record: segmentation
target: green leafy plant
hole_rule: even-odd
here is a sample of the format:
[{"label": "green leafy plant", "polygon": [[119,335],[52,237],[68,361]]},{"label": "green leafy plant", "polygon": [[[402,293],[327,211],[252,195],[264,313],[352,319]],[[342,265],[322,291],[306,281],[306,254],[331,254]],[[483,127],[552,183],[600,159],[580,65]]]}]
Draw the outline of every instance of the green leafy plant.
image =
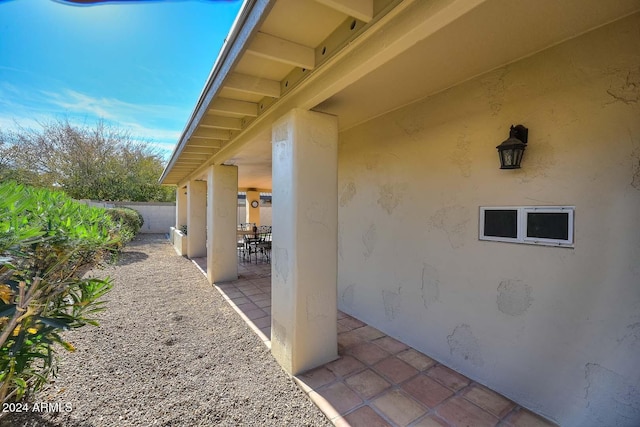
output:
[{"label": "green leafy plant", "polygon": [[71,352],[75,348],[62,337],[62,331],[97,323],[94,316],[104,308],[102,301],[98,301],[111,287],[109,280],[83,277],[85,272],[100,262],[121,245],[120,228],[103,209],[86,206],[76,202],[60,192],[25,187],[14,183],[0,183],[0,398],[2,402],[21,399],[39,388],[57,373],[55,354],[58,345]]},{"label": "green leafy plant", "polygon": [[126,243],[133,239],[139,231],[144,223],[144,219],[140,213],[133,209],[125,207],[115,208],[107,209],[106,213],[109,215],[114,223],[118,227],[122,243]]},{"label": "green leafy plant", "polygon": [[164,168],[164,160],[161,152],[146,142],[135,138],[125,129],[111,126],[100,120],[93,126],[89,125],[77,126],[64,119],[40,123],[34,127],[18,127],[13,130],[0,130],[0,180],[15,180],[21,183],[52,189],[62,189],[70,196],[76,199],[85,199],[115,201],[175,201],[175,192],[173,188],[160,185],[157,180]]}]

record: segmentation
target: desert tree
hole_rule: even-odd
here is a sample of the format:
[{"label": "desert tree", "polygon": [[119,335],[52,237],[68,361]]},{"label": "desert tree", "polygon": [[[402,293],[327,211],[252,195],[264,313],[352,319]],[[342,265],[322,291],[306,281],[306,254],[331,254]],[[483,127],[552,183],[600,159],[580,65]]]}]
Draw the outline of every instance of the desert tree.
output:
[{"label": "desert tree", "polygon": [[9,179],[39,187],[60,188],[73,198],[118,201],[174,201],[174,189],[160,186],[157,181],[163,170],[164,162],[158,150],[152,148],[148,143],[134,139],[128,131],[99,121],[93,126],[75,126],[66,119],[40,123],[38,129],[21,127],[7,131],[0,130],[0,181]]}]

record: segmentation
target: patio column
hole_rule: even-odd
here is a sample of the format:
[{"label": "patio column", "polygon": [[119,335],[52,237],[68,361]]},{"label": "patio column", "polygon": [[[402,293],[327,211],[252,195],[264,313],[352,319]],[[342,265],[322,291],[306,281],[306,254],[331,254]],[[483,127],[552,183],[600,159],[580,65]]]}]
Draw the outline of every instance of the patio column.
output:
[{"label": "patio column", "polygon": [[206,256],[206,225],[207,183],[203,181],[190,180],[187,187],[187,257],[192,258],[202,257]]},{"label": "patio column", "polygon": [[[251,190],[246,190],[246,223],[255,223],[256,225],[260,225],[260,195],[259,191]],[[254,208],[251,204],[254,200],[258,202],[258,206]]]},{"label": "patio column", "polygon": [[237,241],[237,221],[238,217],[237,206],[238,180],[238,166],[214,165],[208,169],[208,185],[207,195],[209,202],[207,206],[207,239],[208,243],[207,260],[207,276],[210,283],[234,280],[238,278]]},{"label": "patio column", "polygon": [[176,190],[176,221],[175,228],[179,230],[182,226],[187,224],[187,188],[185,187],[178,186]]},{"label": "patio column", "polygon": [[338,133],[336,117],[320,113],[294,109],[277,121],[272,128],[273,228],[272,272],[272,318],[271,341],[273,355],[287,372],[294,375],[326,363],[337,358],[337,152]]}]

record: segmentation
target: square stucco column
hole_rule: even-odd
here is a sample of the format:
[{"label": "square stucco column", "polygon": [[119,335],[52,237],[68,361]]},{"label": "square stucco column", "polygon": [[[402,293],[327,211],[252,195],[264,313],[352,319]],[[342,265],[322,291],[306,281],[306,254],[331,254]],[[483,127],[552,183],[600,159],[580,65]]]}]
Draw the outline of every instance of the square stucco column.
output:
[{"label": "square stucco column", "polygon": [[187,224],[187,189],[180,186],[178,186],[176,190],[176,221],[175,228],[180,229],[180,227]]},{"label": "square stucco column", "polygon": [[207,276],[210,283],[234,280],[238,278],[237,242],[237,223],[238,215],[237,208],[238,178],[238,168],[234,166],[216,165],[210,167],[208,171],[208,179],[207,234],[208,247],[207,256]]},{"label": "square stucco column", "polygon": [[206,226],[207,182],[193,180],[188,182],[187,189],[187,256],[190,258],[205,257],[207,252],[206,245]]},{"label": "square stucco column", "polygon": [[[246,213],[245,218],[247,223],[255,223],[256,225],[260,225],[260,191],[248,190],[246,192]],[[254,208],[251,204],[254,200],[258,202],[258,206]]]},{"label": "square stucco column", "polygon": [[271,342],[273,355],[287,372],[294,375],[318,366],[337,358],[337,149],[338,137],[337,118],[326,114],[294,109],[274,124],[272,130],[273,225],[272,274],[272,323]]}]

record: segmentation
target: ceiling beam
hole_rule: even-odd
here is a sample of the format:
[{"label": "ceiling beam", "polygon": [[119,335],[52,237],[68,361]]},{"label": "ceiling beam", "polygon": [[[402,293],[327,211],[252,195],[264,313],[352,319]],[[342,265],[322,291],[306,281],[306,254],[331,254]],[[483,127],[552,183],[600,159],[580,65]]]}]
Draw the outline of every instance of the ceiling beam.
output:
[{"label": "ceiling beam", "polygon": [[179,170],[184,171],[191,172],[195,170],[200,167],[205,162],[201,162],[197,163],[178,163],[175,165],[179,166]]},{"label": "ceiling beam", "polygon": [[190,156],[202,156],[206,158],[207,159],[214,155],[213,153],[198,153],[191,152],[187,153],[184,153],[185,155]]},{"label": "ceiling beam", "polygon": [[202,161],[206,160],[211,156],[195,154],[181,153],[179,160],[197,160]]},{"label": "ceiling beam", "polygon": [[208,154],[216,151],[218,147],[217,146],[217,141],[212,144],[206,144],[206,142],[201,140],[195,140],[190,142],[194,143],[186,146],[183,152],[188,153]]},{"label": "ceiling beam", "polygon": [[216,149],[214,148],[192,147],[188,147],[183,150],[181,154],[186,154],[190,155],[194,154],[199,155],[205,155],[209,156],[213,155],[216,151]]},{"label": "ceiling beam", "polygon": [[362,21],[367,22],[367,23],[373,19],[373,0],[315,0],[319,3]]},{"label": "ceiling beam", "polygon": [[258,115],[258,107],[256,103],[225,98],[216,98],[211,103],[208,110],[209,112],[220,113],[234,114],[242,116],[257,117]]},{"label": "ceiling beam", "polygon": [[372,28],[350,41],[341,49],[333,55],[320,67],[287,94],[274,103],[267,111],[251,122],[229,143],[224,145],[213,157],[212,162],[222,162],[238,154],[242,148],[271,129],[273,121],[285,114],[293,108],[311,109],[331,97],[373,70],[385,64],[400,54],[485,2],[490,0],[457,0],[419,1],[401,1],[394,8],[372,24]]},{"label": "ceiling beam", "polygon": [[310,70],[315,67],[315,52],[312,48],[305,46],[261,32],[258,32],[245,52],[264,58]]},{"label": "ceiling beam", "polygon": [[[273,0],[254,0],[244,2],[236,21],[228,36],[214,65],[192,113],[176,147],[173,152],[158,182],[165,184],[173,184],[164,180],[176,159],[188,143],[190,136],[196,129],[200,120],[205,116],[210,105],[223,86],[224,77],[231,73],[233,69],[243,54],[245,48],[252,36],[257,30],[275,3]],[[253,116],[257,117],[258,110],[256,104]]]},{"label": "ceiling beam", "polygon": [[190,164],[195,163],[199,164],[203,162],[202,161],[193,159],[185,159],[179,158],[177,162],[177,164]]},{"label": "ceiling beam", "polygon": [[224,85],[226,88],[250,94],[279,98],[281,94],[280,86],[280,82],[276,81],[249,75],[237,73],[232,73],[225,81]]},{"label": "ceiling beam", "polygon": [[231,138],[229,130],[220,129],[212,128],[198,128],[191,137],[193,139],[212,139],[226,141]]},{"label": "ceiling beam", "polygon": [[199,138],[201,139],[190,139],[188,145],[184,148],[200,148],[209,149],[213,148],[216,149],[221,147],[223,141],[214,139],[205,139]]},{"label": "ceiling beam", "polygon": [[218,116],[211,114],[209,114],[200,121],[199,125],[200,127],[221,129],[238,130],[242,130],[242,120],[237,118]]}]

